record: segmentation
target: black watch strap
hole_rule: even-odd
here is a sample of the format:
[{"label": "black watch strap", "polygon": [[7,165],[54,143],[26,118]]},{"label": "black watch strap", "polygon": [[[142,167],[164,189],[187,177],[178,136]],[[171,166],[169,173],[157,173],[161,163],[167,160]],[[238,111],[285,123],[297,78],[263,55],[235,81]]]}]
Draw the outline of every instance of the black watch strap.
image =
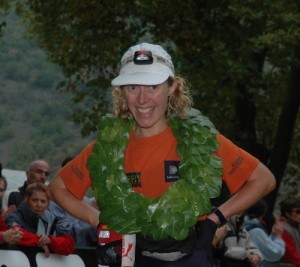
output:
[{"label": "black watch strap", "polygon": [[214,211],[214,212],[218,218],[220,222],[219,228],[220,227],[226,224],[227,222],[227,221],[222,212],[218,209],[217,209],[215,210]]}]

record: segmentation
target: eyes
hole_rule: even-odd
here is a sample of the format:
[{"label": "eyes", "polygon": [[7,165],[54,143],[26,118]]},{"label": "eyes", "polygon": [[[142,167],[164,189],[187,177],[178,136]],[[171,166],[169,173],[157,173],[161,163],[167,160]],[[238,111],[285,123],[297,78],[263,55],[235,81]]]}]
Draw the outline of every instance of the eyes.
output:
[{"label": "eyes", "polygon": [[40,170],[42,169],[37,169],[34,171],[38,174],[45,174],[46,178],[47,177],[49,176],[49,172],[48,171]]},{"label": "eyes", "polygon": [[47,199],[43,199],[37,198],[32,197],[30,200],[31,203],[34,204],[38,204],[39,203],[43,205],[47,205],[48,201]]},{"label": "eyes", "polygon": [[137,94],[144,88],[145,91],[151,94],[153,94],[157,92],[159,88],[159,85],[142,85],[144,86],[138,85],[127,85],[122,88],[127,92],[131,94]]}]

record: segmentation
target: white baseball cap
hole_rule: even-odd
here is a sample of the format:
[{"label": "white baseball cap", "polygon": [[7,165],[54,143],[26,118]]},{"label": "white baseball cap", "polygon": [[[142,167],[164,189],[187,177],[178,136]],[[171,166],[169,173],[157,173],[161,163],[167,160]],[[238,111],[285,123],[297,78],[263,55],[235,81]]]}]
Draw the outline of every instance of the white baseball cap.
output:
[{"label": "white baseball cap", "polygon": [[121,68],[119,74],[116,78],[112,80],[111,84],[114,86],[118,86],[130,84],[149,85],[155,85],[160,84],[166,81],[170,76],[174,78],[175,74],[174,65],[173,65],[171,56],[159,45],[155,45],[147,43],[143,43],[130,47],[127,51],[123,56],[121,60]]}]

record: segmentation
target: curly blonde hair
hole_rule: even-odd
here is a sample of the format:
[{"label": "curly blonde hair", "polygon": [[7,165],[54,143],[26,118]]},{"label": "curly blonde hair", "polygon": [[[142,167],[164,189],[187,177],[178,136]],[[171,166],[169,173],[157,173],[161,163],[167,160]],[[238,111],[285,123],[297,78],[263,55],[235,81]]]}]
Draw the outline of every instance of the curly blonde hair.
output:
[{"label": "curly blonde hair", "polygon": [[[178,85],[173,94],[169,96],[168,107],[166,114],[167,119],[171,115],[177,116],[180,118],[187,118],[187,113],[189,109],[193,103],[191,94],[185,80],[181,77],[178,76],[174,77],[169,77],[167,81],[170,88],[176,80]],[[117,87],[113,90],[113,112],[115,116],[123,119],[127,119],[132,116],[128,108],[122,87],[123,86]]]}]

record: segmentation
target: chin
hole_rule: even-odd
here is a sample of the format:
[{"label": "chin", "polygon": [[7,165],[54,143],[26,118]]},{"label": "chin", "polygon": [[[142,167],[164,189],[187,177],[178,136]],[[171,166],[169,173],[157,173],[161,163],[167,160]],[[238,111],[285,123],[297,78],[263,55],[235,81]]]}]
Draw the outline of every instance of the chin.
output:
[{"label": "chin", "polygon": [[138,123],[139,127],[143,129],[150,129],[155,125],[152,123]]}]

